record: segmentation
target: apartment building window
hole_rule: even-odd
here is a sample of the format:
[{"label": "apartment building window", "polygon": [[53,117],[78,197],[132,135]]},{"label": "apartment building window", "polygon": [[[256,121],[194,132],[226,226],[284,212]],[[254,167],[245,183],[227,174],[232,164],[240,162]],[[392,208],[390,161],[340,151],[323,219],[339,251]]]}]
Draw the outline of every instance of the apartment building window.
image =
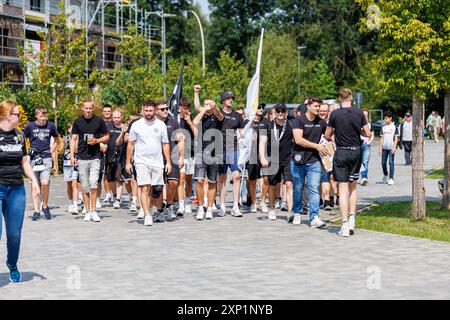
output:
[{"label": "apartment building window", "polygon": [[30,6],[30,10],[32,10],[42,12],[44,11],[44,0],[29,0]]}]

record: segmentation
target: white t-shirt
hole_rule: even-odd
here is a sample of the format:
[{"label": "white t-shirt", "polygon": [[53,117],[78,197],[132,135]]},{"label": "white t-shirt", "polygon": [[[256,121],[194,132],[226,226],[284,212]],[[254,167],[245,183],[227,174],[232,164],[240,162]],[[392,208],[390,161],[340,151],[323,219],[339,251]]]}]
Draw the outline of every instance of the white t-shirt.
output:
[{"label": "white t-shirt", "polygon": [[[370,139],[362,135],[360,137],[363,142],[363,144],[367,144]],[[372,123],[368,122],[369,131],[371,131],[371,124]]]},{"label": "white t-shirt", "polygon": [[163,122],[156,118],[151,121],[142,118],[134,123],[131,128],[129,136],[129,141],[136,141],[134,148],[134,164],[143,164],[154,167],[160,168],[164,168],[163,156],[162,143],[169,143],[166,126]]},{"label": "white t-shirt", "polygon": [[391,125],[384,125],[382,128],[381,134],[384,138],[382,148],[384,150],[392,150],[394,145],[394,137],[399,135],[397,126],[393,123],[389,124]]},{"label": "white t-shirt", "polygon": [[402,135],[402,140],[405,141],[412,141],[412,121],[408,122],[406,120],[403,124]]}]

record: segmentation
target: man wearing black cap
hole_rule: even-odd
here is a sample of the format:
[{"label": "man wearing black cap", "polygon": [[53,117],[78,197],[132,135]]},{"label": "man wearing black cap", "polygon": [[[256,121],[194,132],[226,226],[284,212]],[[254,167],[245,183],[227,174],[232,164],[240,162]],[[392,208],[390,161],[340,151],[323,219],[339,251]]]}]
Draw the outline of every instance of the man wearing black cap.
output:
[{"label": "man wearing black cap", "polygon": [[241,181],[238,163],[238,152],[237,131],[239,128],[241,136],[243,136],[244,121],[239,113],[232,110],[232,105],[235,98],[233,94],[229,91],[226,91],[221,94],[221,99],[222,107],[221,112],[224,118],[222,125],[223,145],[223,164],[219,166],[218,188],[220,196],[221,205],[219,213],[219,216],[224,216],[226,213],[225,201],[227,173],[229,167],[232,173],[233,185],[233,206],[231,214],[236,217],[242,217],[239,206],[240,185]]},{"label": "man wearing black cap", "polygon": [[405,153],[405,164],[406,166],[411,165],[412,161],[412,153],[411,155],[412,147],[412,119],[411,114],[412,113],[408,112],[405,114],[405,118],[404,122],[400,125],[400,140],[402,145],[403,145]]}]

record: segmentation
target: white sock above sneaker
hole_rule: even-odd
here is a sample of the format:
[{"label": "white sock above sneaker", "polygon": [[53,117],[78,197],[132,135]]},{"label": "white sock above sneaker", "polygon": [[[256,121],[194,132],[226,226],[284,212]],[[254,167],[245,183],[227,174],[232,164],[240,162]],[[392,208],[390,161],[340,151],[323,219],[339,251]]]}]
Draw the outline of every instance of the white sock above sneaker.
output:
[{"label": "white sock above sneaker", "polygon": [[233,207],[234,208],[238,208],[239,207],[238,202],[234,202]]}]

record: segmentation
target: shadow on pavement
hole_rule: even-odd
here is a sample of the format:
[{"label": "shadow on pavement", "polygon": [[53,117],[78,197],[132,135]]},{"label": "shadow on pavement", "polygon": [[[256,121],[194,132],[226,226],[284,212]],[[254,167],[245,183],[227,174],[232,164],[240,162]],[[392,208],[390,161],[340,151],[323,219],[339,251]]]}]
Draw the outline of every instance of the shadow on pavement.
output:
[{"label": "shadow on pavement", "polygon": [[[37,273],[33,272],[22,272],[21,274],[22,278],[21,282],[27,282],[31,281],[35,278],[37,278],[41,280],[47,280],[47,278]],[[0,288],[10,284],[9,277],[9,273],[0,273]]]}]

